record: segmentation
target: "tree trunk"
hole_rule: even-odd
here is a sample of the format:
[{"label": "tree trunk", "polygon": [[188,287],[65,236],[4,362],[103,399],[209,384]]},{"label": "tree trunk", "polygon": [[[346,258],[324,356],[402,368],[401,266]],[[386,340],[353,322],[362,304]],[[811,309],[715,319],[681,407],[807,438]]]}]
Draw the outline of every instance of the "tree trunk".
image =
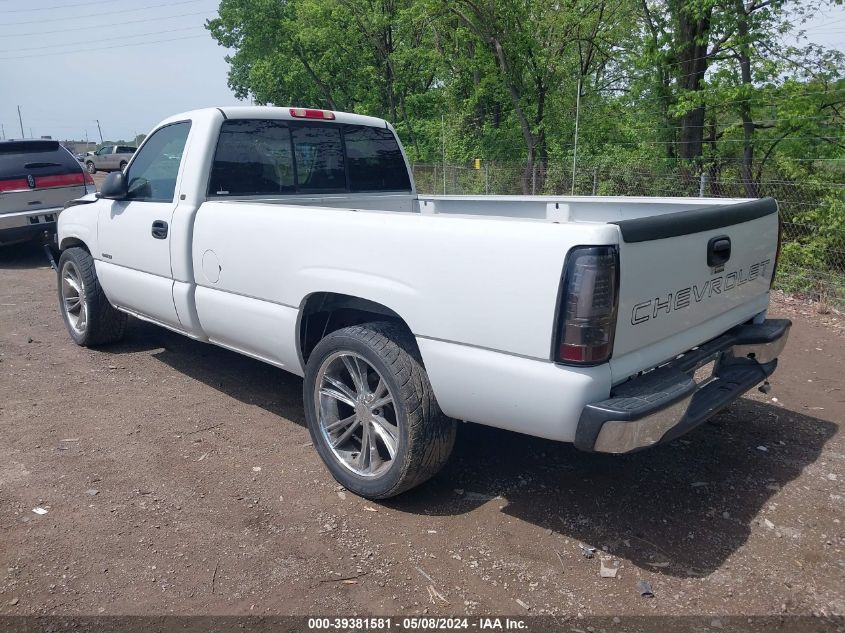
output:
[{"label": "tree trunk", "polygon": [[[675,35],[675,45],[678,62],[677,66],[679,74],[677,81],[678,88],[684,92],[698,92],[702,90],[702,84],[708,65],[707,57],[712,8],[704,8],[700,14],[694,14],[689,3],[682,0],[671,0],[670,9],[675,16],[677,27]],[[692,109],[682,116],[679,122],[680,130],[678,141],[679,145],[678,156],[683,159],[696,160],[702,156],[705,115],[705,106],[701,105]]]},{"label": "tree trunk", "polygon": [[502,78],[508,90],[516,116],[519,121],[527,151],[527,162],[521,182],[522,193],[526,195],[531,192],[537,140],[531,129],[527,116],[521,105],[519,93],[511,80],[507,61],[503,47],[496,37],[490,37],[490,42],[497,60]]},{"label": "tree trunk", "polygon": [[[758,197],[758,186],[753,173],[754,149],[753,143],[754,137],[755,125],[753,121],[750,102],[747,96],[739,102],[739,112],[743,129],[743,156],[741,166],[741,174],[747,197]],[[742,0],[735,0],[734,4],[737,12],[737,33],[739,37],[739,44],[737,58],[739,62],[742,86],[747,90],[751,89],[752,79],[750,53],[748,39],[749,28],[748,21],[748,15]]]}]

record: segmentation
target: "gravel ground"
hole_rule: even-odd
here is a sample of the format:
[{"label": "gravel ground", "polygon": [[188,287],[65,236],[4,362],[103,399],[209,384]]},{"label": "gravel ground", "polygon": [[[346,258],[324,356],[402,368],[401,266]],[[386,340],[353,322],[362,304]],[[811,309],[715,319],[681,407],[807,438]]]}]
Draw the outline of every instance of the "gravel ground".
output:
[{"label": "gravel ground", "polygon": [[[0,251],[0,614],[511,614],[845,614],[845,566],[842,519],[845,452],[839,427],[845,411],[842,321],[795,302],[777,301],[772,313],[792,317],[796,324],[770,394],[750,393],[706,425],[671,445],[623,457],[583,454],[565,445],[473,425],[461,425],[454,459],[437,478],[397,499],[375,504],[344,491],[329,477],[310,444],[302,413],[301,380],[257,361],[134,320],[124,343],[95,351],[76,347],[67,336],[57,310],[54,275],[39,249],[26,245]],[[640,580],[649,582],[655,596],[642,597],[637,587]],[[600,578],[601,564],[618,568],[615,578]],[[583,546],[597,548],[589,559]]]}]

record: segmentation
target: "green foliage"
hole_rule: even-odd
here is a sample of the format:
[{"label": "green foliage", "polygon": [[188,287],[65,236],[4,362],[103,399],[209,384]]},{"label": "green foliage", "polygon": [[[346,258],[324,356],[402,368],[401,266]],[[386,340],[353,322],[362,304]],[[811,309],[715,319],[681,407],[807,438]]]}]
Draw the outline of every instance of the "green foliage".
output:
[{"label": "green foliage", "polygon": [[562,193],[571,190],[576,116],[578,121],[576,190],[583,193],[698,195],[700,173],[709,176],[707,194],[745,197],[775,194],[788,221],[783,265],[808,275],[845,275],[845,247],[842,236],[843,190],[829,184],[843,181],[845,160],[845,56],[797,37],[793,46],[784,46],[784,34],[798,35],[803,21],[832,2],[803,0],[540,0],[220,0],[219,16],[206,22],[210,35],[231,50],[229,84],[238,97],[259,103],[330,108],[384,117],[396,127],[413,163],[441,164],[440,171],[420,170],[421,188],[442,191],[442,163],[467,167],[478,157],[495,171],[453,170],[447,190]]}]

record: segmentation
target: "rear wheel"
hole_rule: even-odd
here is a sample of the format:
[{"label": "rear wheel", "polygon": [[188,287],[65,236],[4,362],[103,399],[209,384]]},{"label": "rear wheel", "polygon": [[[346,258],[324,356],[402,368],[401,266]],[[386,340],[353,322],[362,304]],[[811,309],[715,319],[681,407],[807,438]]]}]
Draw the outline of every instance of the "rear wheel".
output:
[{"label": "rear wheel", "polygon": [[93,257],[83,248],[75,247],[65,250],[61,255],[58,266],[58,293],[61,313],[70,336],[77,344],[86,347],[116,342],[123,338],[128,317],[111,306],[98,282]]},{"label": "rear wheel", "polygon": [[405,328],[391,323],[370,323],[341,329],[326,336],[315,348],[308,361],[304,386],[304,397],[308,426],[315,447],[334,478],[352,492],[371,499],[392,497],[425,481],[438,472],[449,458],[455,441],[456,422],[440,412],[413,338]]},{"label": "rear wheel", "polygon": [[97,170],[93,162],[92,161],[88,161],[87,163],[86,161],[86,168],[89,174],[96,174]]},{"label": "rear wheel", "polygon": [[121,171],[122,171],[126,168],[127,164],[127,162],[125,161],[121,161],[119,165],[120,172]]}]

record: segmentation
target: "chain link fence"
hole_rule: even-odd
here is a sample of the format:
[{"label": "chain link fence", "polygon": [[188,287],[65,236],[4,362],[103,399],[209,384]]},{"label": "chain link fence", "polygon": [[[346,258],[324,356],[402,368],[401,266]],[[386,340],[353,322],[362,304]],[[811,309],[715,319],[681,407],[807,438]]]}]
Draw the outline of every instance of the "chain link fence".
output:
[{"label": "chain link fence", "polygon": [[770,169],[752,182],[742,179],[738,163],[722,165],[702,173],[681,168],[663,169],[641,166],[578,165],[573,178],[572,167],[561,164],[529,170],[523,165],[483,162],[478,169],[473,166],[427,164],[414,164],[415,182],[420,193],[446,195],[518,195],[525,191],[539,195],[666,196],[729,197],[773,197],[778,201],[782,220],[782,251],[775,285],[787,293],[816,301],[840,311],[845,311],[845,182],[830,182],[834,179],[845,181],[845,171],[828,171],[823,178],[818,176],[797,181],[785,173]]}]

